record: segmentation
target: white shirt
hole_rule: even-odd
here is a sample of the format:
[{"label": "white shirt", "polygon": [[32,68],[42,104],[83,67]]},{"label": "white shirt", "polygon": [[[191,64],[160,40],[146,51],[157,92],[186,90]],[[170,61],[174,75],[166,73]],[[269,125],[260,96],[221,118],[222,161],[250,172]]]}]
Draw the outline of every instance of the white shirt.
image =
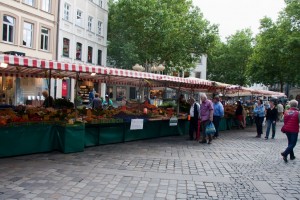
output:
[{"label": "white shirt", "polygon": [[199,115],[198,118],[200,118],[200,107],[199,103],[195,102],[194,103],[191,107],[190,110],[190,117],[194,117],[194,105],[196,104]]},{"label": "white shirt", "polygon": [[283,112],[283,105],[282,104],[278,104],[277,107],[279,113]]}]

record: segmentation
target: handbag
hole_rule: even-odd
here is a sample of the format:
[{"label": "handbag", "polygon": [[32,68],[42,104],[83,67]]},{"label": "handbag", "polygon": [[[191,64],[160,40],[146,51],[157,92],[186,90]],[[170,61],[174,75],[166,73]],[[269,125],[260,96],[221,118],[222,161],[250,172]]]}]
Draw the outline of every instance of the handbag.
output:
[{"label": "handbag", "polygon": [[215,134],[216,130],[214,124],[211,122],[206,126],[205,131],[206,136],[207,135],[211,135]]}]

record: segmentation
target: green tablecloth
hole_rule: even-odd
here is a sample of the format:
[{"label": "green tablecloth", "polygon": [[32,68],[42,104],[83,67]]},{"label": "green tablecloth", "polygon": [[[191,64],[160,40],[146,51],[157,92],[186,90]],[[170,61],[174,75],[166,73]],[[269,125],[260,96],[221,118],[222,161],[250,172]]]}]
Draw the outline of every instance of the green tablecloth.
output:
[{"label": "green tablecloth", "polygon": [[53,129],[53,125],[48,125],[33,124],[29,125],[21,125],[9,127],[0,127],[0,157],[14,156],[28,154],[52,151],[54,146],[53,143],[54,138]]},{"label": "green tablecloth", "polygon": [[183,120],[178,120],[178,126],[169,126],[169,120],[163,121],[145,121],[144,126],[142,130],[130,130],[130,123],[123,123],[91,124],[62,125],[41,123],[26,124],[20,124],[15,126],[5,127],[0,127],[0,157],[4,157],[21,155],[45,152],[56,150],[66,153],[79,152],[84,151],[84,147],[94,146],[104,144],[118,143],[122,142],[153,138],[164,136],[168,136],[188,134],[189,125],[189,121]]},{"label": "green tablecloth", "polygon": [[55,136],[56,141],[53,142],[58,144],[58,150],[62,151],[63,153],[67,153],[80,152],[84,151],[84,145],[85,137],[84,139],[85,133],[85,128],[84,124],[79,124],[75,125],[55,126]]},{"label": "green tablecloth", "polygon": [[47,152],[55,150],[59,150],[65,153],[78,152],[84,150],[84,124],[76,125],[68,125],[64,126],[52,124],[40,123],[35,123],[31,124],[21,124],[9,127],[0,127],[0,157],[4,157],[21,155],[37,153]]}]

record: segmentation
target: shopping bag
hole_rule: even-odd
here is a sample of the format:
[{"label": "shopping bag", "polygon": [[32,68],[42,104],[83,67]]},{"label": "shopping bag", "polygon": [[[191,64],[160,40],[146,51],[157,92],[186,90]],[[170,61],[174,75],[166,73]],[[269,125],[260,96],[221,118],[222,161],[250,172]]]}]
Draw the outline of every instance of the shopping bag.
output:
[{"label": "shopping bag", "polygon": [[205,131],[206,135],[214,135],[216,131],[214,124],[211,122],[206,126]]}]

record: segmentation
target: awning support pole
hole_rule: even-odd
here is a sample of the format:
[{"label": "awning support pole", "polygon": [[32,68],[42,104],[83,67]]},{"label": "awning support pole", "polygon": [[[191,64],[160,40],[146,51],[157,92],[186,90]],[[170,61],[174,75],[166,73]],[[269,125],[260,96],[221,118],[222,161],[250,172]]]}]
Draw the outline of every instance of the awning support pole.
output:
[{"label": "awning support pole", "polygon": [[181,88],[181,83],[179,83],[179,88],[178,88],[176,97],[177,99],[177,108],[176,113],[178,117],[179,111],[179,107],[180,107],[179,103],[179,99]]},{"label": "awning support pole", "polygon": [[79,72],[76,72],[75,87],[75,99],[74,103],[75,109],[75,117],[77,120],[78,116],[78,112],[77,108],[78,100],[78,86]]}]

